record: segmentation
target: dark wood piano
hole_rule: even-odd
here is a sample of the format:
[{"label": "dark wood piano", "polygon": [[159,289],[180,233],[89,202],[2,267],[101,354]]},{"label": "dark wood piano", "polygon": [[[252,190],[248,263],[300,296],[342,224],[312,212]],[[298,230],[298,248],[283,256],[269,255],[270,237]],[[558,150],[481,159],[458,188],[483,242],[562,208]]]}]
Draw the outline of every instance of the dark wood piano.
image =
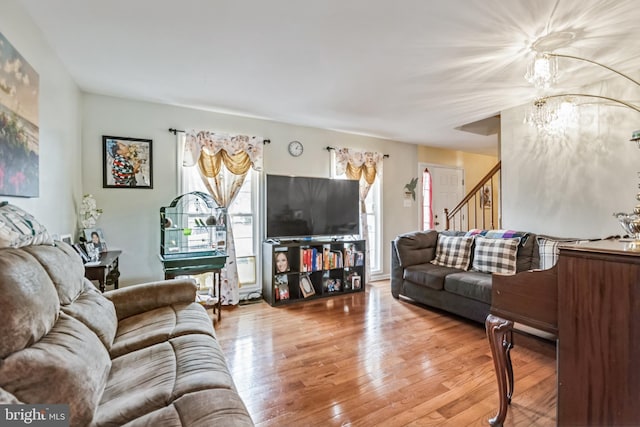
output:
[{"label": "dark wood piano", "polygon": [[509,355],[513,342],[512,337],[513,321],[553,334],[557,339],[557,367],[558,377],[557,424],[561,426],[640,426],[640,370],[637,365],[640,360],[640,241],[628,242],[610,239],[577,244],[560,245],[558,264],[550,270],[524,272],[511,276],[494,275],[492,281],[492,305],[486,324],[499,386],[500,406],[497,415],[488,421],[495,426],[502,425],[514,389],[513,372]]},{"label": "dark wood piano", "polygon": [[492,274],[492,303],[489,315],[486,320],[486,329],[493,357],[498,382],[499,396],[500,400],[498,414],[488,422],[493,426],[502,426],[513,394],[514,387],[513,370],[509,353],[513,346],[513,326],[515,322],[541,330],[557,337],[558,333],[558,281],[557,277],[558,265],[550,269],[526,271],[513,275],[506,275]]}]

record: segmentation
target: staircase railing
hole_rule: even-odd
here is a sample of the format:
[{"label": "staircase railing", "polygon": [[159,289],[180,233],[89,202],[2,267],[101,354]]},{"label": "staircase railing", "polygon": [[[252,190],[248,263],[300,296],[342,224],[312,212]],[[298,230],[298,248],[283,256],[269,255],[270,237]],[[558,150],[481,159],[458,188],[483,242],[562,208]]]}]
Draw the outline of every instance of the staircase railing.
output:
[{"label": "staircase railing", "polygon": [[[499,223],[500,202],[501,198],[500,193],[500,182],[501,162],[499,161],[467,194],[456,207],[449,211],[446,207],[444,210],[446,221],[445,230],[461,230],[466,231],[473,228],[490,229],[500,228]],[[498,227],[494,226],[498,223]]]}]

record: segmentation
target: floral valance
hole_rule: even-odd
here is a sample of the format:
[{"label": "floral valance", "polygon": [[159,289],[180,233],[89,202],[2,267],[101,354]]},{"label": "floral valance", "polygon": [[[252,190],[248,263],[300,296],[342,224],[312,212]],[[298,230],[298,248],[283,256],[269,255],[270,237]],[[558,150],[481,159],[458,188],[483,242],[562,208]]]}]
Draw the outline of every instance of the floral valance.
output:
[{"label": "floral valance", "polygon": [[382,161],[384,157],[383,153],[371,152],[367,152],[346,148],[339,148],[335,150],[336,154],[336,175],[346,174],[349,179],[360,179],[362,176],[369,185],[373,184],[376,176],[382,170]]},{"label": "floral valance", "polygon": [[233,135],[208,131],[186,130],[185,135],[185,142],[183,156],[183,167],[190,167],[198,164],[201,173],[208,177],[214,177],[219,174],[222,163],[234,174],[239,175],[247,172],[250,167],[259,171],[262,167],[262,160],[263,138],[240,135]]}]

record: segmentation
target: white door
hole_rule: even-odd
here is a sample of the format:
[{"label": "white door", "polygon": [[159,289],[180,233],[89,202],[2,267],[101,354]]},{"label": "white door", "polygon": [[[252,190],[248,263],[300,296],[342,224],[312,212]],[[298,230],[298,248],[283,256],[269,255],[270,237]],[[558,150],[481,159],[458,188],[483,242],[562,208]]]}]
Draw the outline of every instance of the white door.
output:
[{"label": "white door", "polygon": [[[464,170],[457,168],[420,164],[419,167],[421,177],[423,176],[422,172],[427,168],[431,176],[432,184],[432,204],[434,228],[440,231],[444,230],[446,225],[446,218],[444,214],[445,207],[450,211],[461,201],[464,196]],[[456,229],[466,229],[466,211],[462,218],[462,228],[459,223],[460,218],[456,218]],[[428,213],[423,213],[423,215],[428,215]],[[454,228],[452,224],[451,228]]]}]

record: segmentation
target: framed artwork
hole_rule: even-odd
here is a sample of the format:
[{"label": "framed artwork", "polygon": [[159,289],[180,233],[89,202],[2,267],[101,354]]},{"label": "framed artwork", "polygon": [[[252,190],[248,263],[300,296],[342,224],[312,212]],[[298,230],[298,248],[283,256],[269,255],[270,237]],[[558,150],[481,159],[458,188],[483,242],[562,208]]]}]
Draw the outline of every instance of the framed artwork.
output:
[{"label": "framed artwork", "polygon": [[71,234],[63,234],[65,235],[61,235],[60,238],[61,241],[66,243],[70,245],[73,245],[72,238]]},{"label": "framed artwork", "polygon": [[87,250],[91,244],[91,248],[95,248],[101,253],[107,251],[107,247],[101,228],[91,228],[89,229],[84,229],[84,235],[86,243]]},{"label": "framed artwork", "polygon": [[74,243],[72,246],[74,249],[82,259],[84,263],[88,263],[90,259],[88,255],[80,243]]},{"label": "framed artwork", "polygon": [[315,295],[315,290],[309,276],[310,275],[304,275],[300,276],[300,288],[302,292],[304,298],[311,297],[309,296]]},{"label": "framed artwork", "polygon": [[276,251],[274,254],[274,262],[276,273],[284,273],[290,271],[288,256],[288,252],[286,251]]},{"label": "framed artwork", "polygon": [[153,189],[152,158],[152,140],[110,136],[103,136],[103,188],[128,188],[149,189]]},{"label": "framed artwork", "polygon": [[480,203],[480,207],[486,209],[490,209],[492,204],[492,194],[491,187],[489,186],[484,186],[481,191]]},{"label": "framed artwork", "polygon": [[356,275],[355,274],[352,278],[352,289],[356,290],[361,288],[361,277]]},{"label": "framed artwork", "polygon": [[2,64],[0,68],[0,195],[23,197],[39,197],[39,76],[28,62],[0,32],[0,57]]}]

